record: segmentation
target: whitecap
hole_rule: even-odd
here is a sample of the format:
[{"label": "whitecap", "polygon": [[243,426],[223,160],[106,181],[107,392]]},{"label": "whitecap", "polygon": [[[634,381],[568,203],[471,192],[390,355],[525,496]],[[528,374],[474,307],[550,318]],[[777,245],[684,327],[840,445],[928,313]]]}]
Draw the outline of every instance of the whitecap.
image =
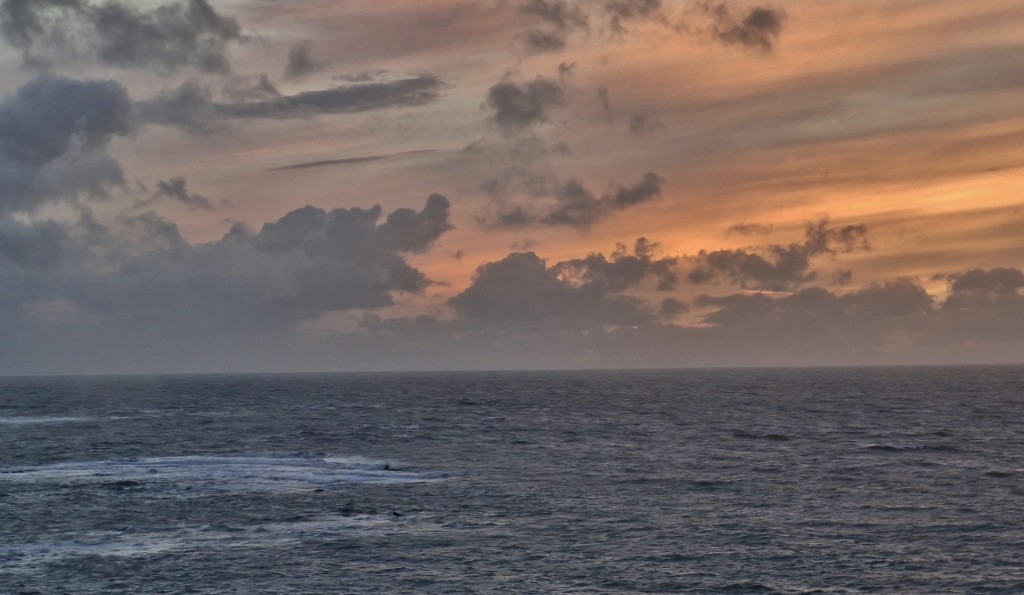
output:
[{"label": "whitecap", "polygon": [[261,491],[299,491],[311,489],[326,489],[348,483],[403,484],[436,481],[443,478],[445,474],[415,469],[406,464],[358,457],[331,456],[315,458],[263,455],[236,455],[232,456],[192,455],[132,459],[70,462],[31,467],[0,469],[0,482],[35,483],[52,483],[75,485],[99,484],[107,487],[145,490],[153,496],[191,496],[211,493]]},{"label": "whitecap", "polygon": [[0,425],[23,425],[54,424],[79,423],[96,421],[98,418],[79,416],[12,416],[10,417],[0,417]]},{"label": "whitecap", "polygon": [[266,548],[286,546],[302,541],[328,540],[344,537],[354,537],[398,531],[430,531],[439,530],[438,526],[415,515],[396,516],[389,513],[350,515],[327,514],[292,522],[276,522],[238,526],[198,526],[170,527],[160,530],[135,532],[121,531],[89,531],[71,536],[66,535],[33,542],[0,545],[0,558],[5,561],[5,570],[9,572],[35,572],[49,564],[76,557],[95,556],[129,558],[180,552],[245,548]]}]

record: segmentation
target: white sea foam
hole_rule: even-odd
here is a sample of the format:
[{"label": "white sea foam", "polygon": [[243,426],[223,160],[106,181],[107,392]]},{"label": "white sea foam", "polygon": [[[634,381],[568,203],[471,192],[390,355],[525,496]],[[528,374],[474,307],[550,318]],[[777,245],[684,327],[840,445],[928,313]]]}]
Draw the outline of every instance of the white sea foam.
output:
[{"label": "white sea foam", "polygon": [[75,423],[92,422],[97,420],[97,418],[80,416],[12,416],[10,417],[0,417],[0,425],[25,425],[48,424],[58,424]]},{"label": "white sea foam", "polygon": [[11,572],[34,572],[48,564],[75,557],[98,556],[129,558],[160,554],[243,548],[265,548],[285,546],[307,540],[329,540],[398,531],[437,531],[437,526],[414,515],[395,516],[388,514],[322,515],[303,521],[268,523],[238,527],[216,526],[173,527],[162,530],[138,532],[118,531],[90,531],[70,536],[61,536],[29,543],[0,545],[0,559],[4,560],[4,570]]},{"label": "white sea foam", "polygon": [[336,485],[354,482],[386,484],[416,483],[440,480],[444,475],[435,472],[411,470],[405,465],[360,457],[333,456],[321,458],[246,455],[242,456],[184,456],[60,463],[34,467],[0,469],[0,482],[79,484],[105,484],[121,488],[144,489],[154,496],[185,496],[224,492],[267,491],[295,491],[318,488],[328,489]]}]

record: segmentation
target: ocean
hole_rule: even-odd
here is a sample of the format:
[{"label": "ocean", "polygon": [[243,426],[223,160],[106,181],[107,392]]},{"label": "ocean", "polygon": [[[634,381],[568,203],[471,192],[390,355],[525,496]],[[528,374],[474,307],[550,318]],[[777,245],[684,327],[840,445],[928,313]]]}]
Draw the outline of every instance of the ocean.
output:
[{"label": "ocean", "polygon": [[613,371],[17,378],[0,379],[0,593],[998,593],[1024,592],[1024,367],[963,367],[748,370]]}]

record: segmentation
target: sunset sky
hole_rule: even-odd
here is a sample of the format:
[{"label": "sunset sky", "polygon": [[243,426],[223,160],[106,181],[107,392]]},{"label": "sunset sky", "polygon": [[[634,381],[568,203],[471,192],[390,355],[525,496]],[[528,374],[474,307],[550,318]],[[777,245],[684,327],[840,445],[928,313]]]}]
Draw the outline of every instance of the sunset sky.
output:
[{"label": "sunset sky", "polygon": [[1024,0],[781,1],[706,0],[289,0],[3,0],[0,14],[0,374],[998,363],[1024,362]]}]

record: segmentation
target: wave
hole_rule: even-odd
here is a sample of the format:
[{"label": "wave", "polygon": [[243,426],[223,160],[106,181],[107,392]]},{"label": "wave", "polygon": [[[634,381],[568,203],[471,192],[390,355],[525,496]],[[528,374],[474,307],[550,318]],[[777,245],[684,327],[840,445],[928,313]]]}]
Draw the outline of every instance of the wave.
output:
[{"label": "wave", "polygon": [[869,450],[892,452],[907,451],[953,451],[958,450],[954,447],[949,445],[928,445],[916,443],[905,443],[901,444],[871,444],[864,447]]},{"label": "wave", "polygon": [[233,456],[193,455],[143,458],[128,460],[108,460],[59,463],[34,467],[0,469],[0,482],[14,482],[57,483],[71,486],[92,484],[115,489],[146,489],[156,496],[164,495],[177,496],[224,492],[269,491],[297,491],[311,489],[326,489],[348,483],[402,484],[438,481],[447,475],[438,472],[418,470],[402,463],[358,457],[335,456],[309,457],[263,455],[237,455]]},{"label": "wave", "polygon": [[8,572],[38,572],[49,564],[76,557],[91,556],[126,558],[161,554],[172,552],[235,548],[265,548],[285,546],[307,540],[331,540],[341,537],[354,537],[399,531],[429,531],[438,530],[436,525],[413,514],[388,513],[338,514],[319,515],[306,519],[287,522],[274,522],[249,525],[210,525],[175,527],[134,532],[123,531],[89,531],[78,534],[72,539],[53,538],[33,542],[0,545],[0,559],[5,560],[4,570]]},{"label": "wave", "polygon": [[82,416],[12,416],[10,417],[0,417],[0,425],[27,425],[50,424],[83,423],[98,421],[99,418]]}]

